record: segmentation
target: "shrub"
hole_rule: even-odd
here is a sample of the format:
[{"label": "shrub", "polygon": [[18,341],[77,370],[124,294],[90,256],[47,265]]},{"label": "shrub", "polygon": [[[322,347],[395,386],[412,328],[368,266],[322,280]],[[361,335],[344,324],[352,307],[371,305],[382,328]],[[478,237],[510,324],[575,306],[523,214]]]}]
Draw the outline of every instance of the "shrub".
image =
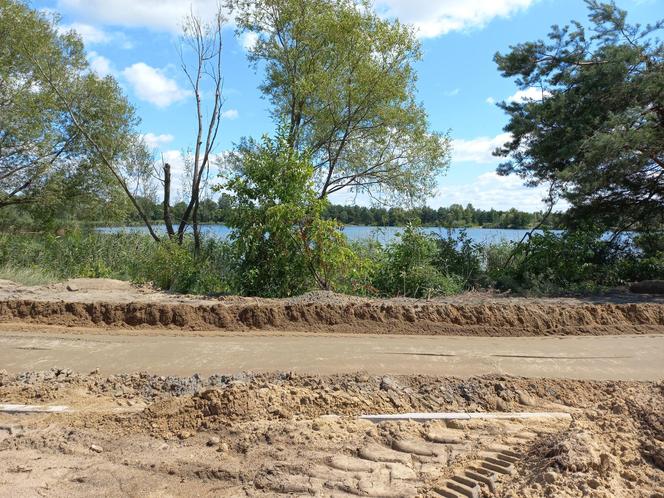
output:
[{"label": "shrub", "polygon": [[324,220],[322,215],[328,201],[318,198],[313,183],[314,168],[307,154],[294,153],[289,145],[286,130],[282,126],[275,140],[265,135],[262,142],[247,150],[236,165],[236,170],[223,186],[233,193],[233,209],[228,224],[232,230],[230,238],[234,259],[233,283],[240,294],[273,297],[297,295],[315,288],[328,289],[339,287],[352,288],[357,277],[353,271],[363,272],[358,258],[347,243],[338,223],[331,220]]},{"label": "shrub", "polygon": [[438,251],[436,238],[423,232],[412,225],[408,225],[395,241],[387,245],[377,270],[374,285],[381,293],[389,295],[398,295],[417,298],[458,293],[463,289],[463,283],[458,276],[448,275],[440,271],[434,264]]},{"label": "shrub", "polygon": [[447,237],[439,237],[436,239],[437,249],[434,259],[434,266],[444,275],[455,275],[465,288],[469,289],[477,287],[486,283],[485,274],[482,269],[482,260],[483,246],[472,241],[465,230],[461,230],[455,237],[450,229],[448,230]]},{"label": "shrub", "polygon": [[585,292],[594,291],[602,288],[624,284],[628,279],[630,271],[635,272],[637,267],[645,262],[643,258],[637,255],[630,239],[610,240],[599,230],[591,227],[557,234],[548,231],[533,235],[527,243],[514,248],[515,253],[509,265],[501,269],[495,267],[492,273],[498,287],[549,294],[564,291],[578,291]]}]

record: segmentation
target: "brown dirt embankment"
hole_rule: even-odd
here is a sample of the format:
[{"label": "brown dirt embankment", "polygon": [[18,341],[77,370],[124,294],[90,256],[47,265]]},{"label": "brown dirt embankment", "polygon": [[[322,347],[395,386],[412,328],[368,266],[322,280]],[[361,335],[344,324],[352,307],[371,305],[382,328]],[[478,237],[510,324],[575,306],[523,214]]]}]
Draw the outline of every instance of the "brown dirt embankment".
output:
[{"label": "brown dirt embankment", "polygon": [[145,302],[125,303],[93,302],[59,302],[24,300],[9,300],[0,302],[0,322],[23,322],[50,325],[85,327],[116,327],[175,328],[189,330],[223,330],[227,331],[278,330],[322,332],[491,336],[588,335],[664,333],[664,305],[639,303],[623,304],[581,304],[577,305],[492,303],[484,304],[361,302],[280,302],[273,300],[255,303],[182,304]]},{"label": "brown dirt embankment", "polygon": [[[84,374],[58,369],[42,372],[0,373],[0,400],[11,403],[67,405],[73,412],[53,414],[0,414],[0,496],[148,496],[289,498],[293,496],[410,498],[438,496],[461,476],[475,489],[474,496],[539,498],[544,497],[659,498],[664,485],[664,429],[661,418],[664,407],[663,383],[530,379],[499,375],[463,378],[431,376],[372,376],[362,373],[328,376],[275,373],[201,377],[161,377],[145,373],[103,376],[96,372]],[[423,412],[477,412],[569,412],[570,418],[541,420],[388,421],[376,424],[356,418],[363,414]],[[478,471],[488,479],[477,479]]]}]

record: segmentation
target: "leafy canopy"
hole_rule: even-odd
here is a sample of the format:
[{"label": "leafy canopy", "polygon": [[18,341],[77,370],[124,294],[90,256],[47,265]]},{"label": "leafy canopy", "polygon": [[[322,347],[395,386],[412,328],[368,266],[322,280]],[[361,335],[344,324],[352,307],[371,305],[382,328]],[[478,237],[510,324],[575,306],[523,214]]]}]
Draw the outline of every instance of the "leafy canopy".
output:
[{"label": "leafy canopy", "polygon": [[[285,128],[281,128],[275,140],[265,135],[256,150],[245,155],[241,167],[230,175],[227,182],[220,187],[232,192],[230,215],[227,224],[232,230],[230,240],[237,267],[234,272],[236,289],[244,295],[259,295],[275,297],[297,295],[315,288],[329,289],[339,284],[346,286],[361,266],[348,246],[335,221],[322,219],[322,214],[328,202],[317,197],[311,180],[313,169],[309,156],[291,151]],[[346,282],[339,281],[342,273]]]},{"label": "leafy canopy", "polygon": [[501,174],[517,173],[532,184],[551,183],[553,197],[560,195],[573,205],[569,214],[574,225],[587,219],[614,228],[661,226],[664,221],[664,45],[656,36],[664,25],[662,20],[644,27],[626,23],[627,14],[613,3],[588,1],[590,28],[575,21],[565,27],[553,26],[547,41],[526,42],[512,47],[508,54],[496,54],[495,60],[503,76],[516,78],[517,85],[523,89],[534,87],[541,91],[541,99],[498,104],[510,115],[506,129],[514,137],[496,153],[509,159],[498,168]]},{"label": "leafy canopy", "polygon": [[[430,131],[425,110],[415,99],[416,76],[413,64],[420,59],[420,47],[411,30],[395,21],[382,20],[373,11],[370,3],[351,0],[230,0],[239,30],[255,33],[259,39],[250,52],[250,58],[258,67],[265,68],[265,79],[260,89],[270,101],[275,121],[287,123],[287,139],[290,147],[302,153],[308,151],[314,166],[315,187],[319,198],[344,189],[376,195],[422,199],[432,192],[436,176],[447,168],[449,160],[449,141],[447,136]],[[239,147],[239,156],[249,152],[258,144],[248,139]]]},{"label": "leafy canopy", "polygon": [[125,200],[110,172],[99,164],[99,151],[93,149],[74,124],[73,114],[108,157],[121,162],[131,147],[133,126],[138,122],[133,109],[112,77],[99,79],[89,69],[80,37],[73,32],[62,33],[58,30],[57,21],[17,0],[0,0],[0,207],[15,204],[32,204],[35,213],[47,217],[66,212],[79,217],[109,213],[109,209],[123,208]]}]

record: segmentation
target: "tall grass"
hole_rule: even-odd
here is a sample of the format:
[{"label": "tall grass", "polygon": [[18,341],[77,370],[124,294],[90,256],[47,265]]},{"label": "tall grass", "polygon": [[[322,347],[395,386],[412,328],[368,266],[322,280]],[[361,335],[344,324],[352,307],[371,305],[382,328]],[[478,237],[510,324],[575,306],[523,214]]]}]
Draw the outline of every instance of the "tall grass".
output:
[{"label": "tall grass", "polygon": [[43,285],[54,283],[60,280],[57,276],[49,272],[36,267],[21,267],[13,266],[9,264],[6,264],[0,267],[0,280],[9,280],[13,282],[28,286]]},{"label": "tall grass", "polygon": [[112,278],[140,283],[150,282],[162,289],[182,293],[210,294],[228,292],[225,282],[226,268],[225,262],[227,251],[224,243],[213,239],[205,241],[198,257],[194,257],[192,241],[186,240],[182,246],[170,241],[156,243],[148,235],[123,233],[111,234],[78,231],[61,237],[41,234],[0,234],[0,268],[4,269],[4,278],[26,284],[37,284],[72,278]]},{"label": "tall grass", "polygon": [[[342,283],[333,290],[365,295],[428,297],[457,293],[467,289],[494,287],[529,294],[557,294],[570,291],[588,292],[643,279],[664,278],[664,233],[640,235],[617,247],[611,246],[597,233],[584,231],[560,235],[549,233],[533,237],[528,245],[516,247],[511,243],[484,245],[472,243],[466,236],[442,238],[424,234],[418,228],[410,227],[400,237],[384,246],[369,242],[351,244],[355,263],[342,269],[337,281]],[[194,256],[193,242],[187,238],[182,246],[168,240],[156,244],[149,236],[135,233],[103,233],[77,231],[61,237],[42,234],[0,234],[0,278],[28,285],[45,284],[74,277],[113,278],[140,283],[150,282],[161,289],[181,293],[205,294],[238,293],[241,289],[234,287],[239,271],[243,271],[228,243],[212,238],[204,239],[200,252]],[[306,291],[319,288],[312,278]],[[255,295],[263,295],[260,287]]]}]

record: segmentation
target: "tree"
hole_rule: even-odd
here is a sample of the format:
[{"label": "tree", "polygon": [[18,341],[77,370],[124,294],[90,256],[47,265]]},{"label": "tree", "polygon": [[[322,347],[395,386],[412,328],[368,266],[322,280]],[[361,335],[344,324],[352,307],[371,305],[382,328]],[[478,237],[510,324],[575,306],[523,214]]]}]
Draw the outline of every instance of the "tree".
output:
[{"label": "tree", "polygon": [[[368,2],[349,0],[229,0],[239,30],[255,33],[258,39],[249,56],[256,67],[265,67],[266,77],[261,89],[271,103],[275,121],[287,123],[288,144],[294,151],[310,153],[314,166],[315,187],[320,198],[344,189],[376,195],[422,199],[432,192],[436,175],[445,170],[449,162],[449,141],[447,136],[429,130],[426,112],[415,100],[415,73],[413,65],[421,57],[419,45],[410,29],[394,21],[383,20],[376,15]],[[236,161],[260,145],[254,140],[244,140],[237,152]]]},{"label": "tree", "polygon": [[[200,203],[202,181],[207,177],[215,149],[221,120],[222,96],[222,74],[221,61],[223,44],[222,39],[222,31],[225,20],[219,7],[211,23],[206,23],[192,13],[184,19],[180,48],[181,67],[191,86],[194,96],[197,128],[195,142],[190,160],[191,185],[189,199],[180,221],[177,232],[177,240],[182,243],[187,225],[191,222],[193,230],[196,251],[200,250],[200,236],[198,215]],[[165,199],[164,205],[165,219],[169,236],[175,236],[168,212],[168,204]],[[170,175],[165,169],[164,188],[170,192]],[[204,96],[208,94],[212,96],[208,106],[204,105]],[[189,56],[193,56],[193,65],[188,62]],[[206,107],[210,111],[205,114]]]},{"label": "tree", "polygon": [[[70,93],[75,93],[88,103],[79,103],[80,117],[87,125],[107,134],[120,142],[115,154],[120,154],[130,125],[134,122],[133,111],[111,81],[99,80],[90,75],[80,39],[72,33],[58,34],[53,21],[16,0],[0,0],[0,206],[32,203],[50,187],[51,192],[81,180],[84,172],[86,176],[102,173],[93,167],[96,154],[87,147],[63,104],[35,63],[39,62],[41,66],[51,65],[49,77]],[[92,106],[112,107],[117,116],[93,113]],[[103,186],[103,182],[96,182],[96,187]]]},{"label": "tree", "polygon": [[[231,228],[230,241],[238,267],[234,270],[237,290],[244,295],[260,295],[274,297],[297,295],[314,288],[331,289],[342,267],[345,275],[352,274],[359,266],[347,244],[335,221],[323,219],[322,214],[328,202],[317,197],[311,180],[313,169],[309,156],[294,154],[288,144],[286,131],[282,127],[275,139],[264,136],[258,149],[253,154],[247,154],[241,168],[229,175],[228,181],[220,187],[232,192],[232,209],[226,223]],[[346,270],[350,267],[354,268],[350,273]]]},{"label": "tree", "polygon": [[632,227],[645,228],[664,224],[664,45],[654,36],[664,25],[664,21],[643,27],[626,23],[627,14],[613,3],[602,3],[592,0],[587,2],[591,27],[587,28],[576,22],[564,27],[553,26],[548,41],[527,42],[512,47],[506,55],[496,54],[495,60],[503,76],[515,78],[520,89],[537,88],[541,98],[499,104],[511,118],[505,130],[512,134],[512,139],[495,153],[509,159],[498,168],[500,174],[517,173],[532,185],[550,183],[552,197],[561,196],[572,204],[569,215],[572,225],[589,220],[620,230]]},{"label": "tree", "polygon": [[123,174],[136,149],[134,128],[139,120],[113,77],[99,78],[89,70],[80,37],[75,32],[59,33],[56,19],[31,9],[19,0],[0,0],[0,207],[12,204],[34,204],[39,199],[38,211],[68,204],[80,209],[84,200],[92,210],[102,205],[124,204],[119,197],[123,193],[145,221],[152,234],[156,237],[131,191]]}]

